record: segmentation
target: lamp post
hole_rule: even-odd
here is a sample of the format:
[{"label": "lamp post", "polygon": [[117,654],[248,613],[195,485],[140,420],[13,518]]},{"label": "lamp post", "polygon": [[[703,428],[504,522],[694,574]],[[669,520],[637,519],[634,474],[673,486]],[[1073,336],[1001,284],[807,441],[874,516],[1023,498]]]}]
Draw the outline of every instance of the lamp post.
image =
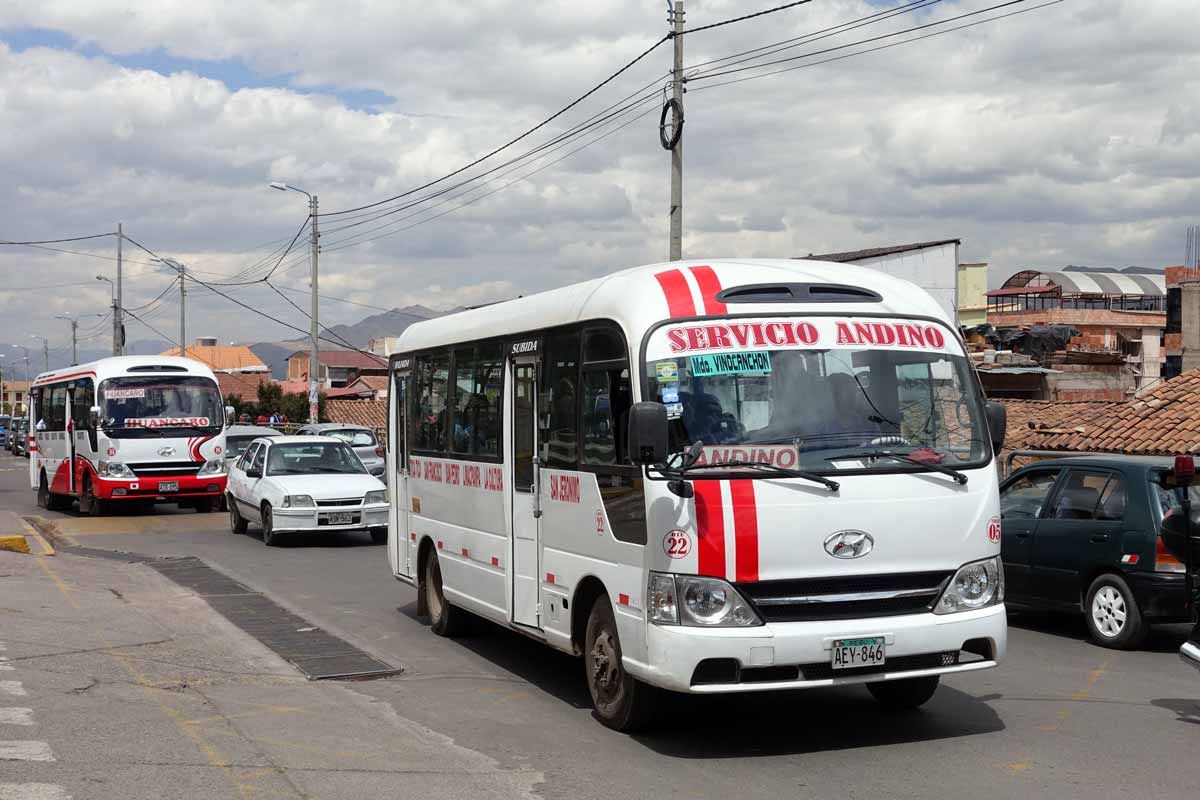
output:
[{"label": "lamp post", "polygon": [[[68,321],[71,327],[72,359],[71,366],[78,365],[77,344],[77,335],[78,319],[67,314],[55,315],[55,318]],[[101,317],[104,315],[96,314],[83,315],[89,317]]]},{"label": "lamp post", "polygon": [[24,377],[25,381],[30,381],[29,372],[29,357],[28,348],[23,345],[14,345],[11,346],[15,349],[20,349],[23,351],[24,369]]},{"label": "lamp post", "polygon": [[186,266],[173,258],[161,258],[157,261],[178,272],[180,285],[180,333],[179,344],[181,357],[186,357],[186,332],[185,328],[186,322]]},{"label": "lamp post", "polygon": [[117,295],[117,285],[109,278],[102,275],[95,275],[96,279],[99,281],[109,282],[111,289],[111,305],[113,316],[113,355],[118,356],[122,354],[124,345],[124,335],[123,328]]},{"label": "lamp post", "polygon": [[43,345],[44,371],[49,371],[48,360],[48,338],[30,333],[30,338],[38,339],[42,341]]},{"label": "lamp post", "polygon": [[319,339],[318,266],[319,241],[318,226],[318,197],[300,188],[281,182],[271,182],[270,187],[282,191],[292,190],[304,194],[309,200],[311,244],[311,332],[309,378],[309,421],[311,425],[318,422],[319,409],[318,405],[319,393],[318,385],[319,371]]}]

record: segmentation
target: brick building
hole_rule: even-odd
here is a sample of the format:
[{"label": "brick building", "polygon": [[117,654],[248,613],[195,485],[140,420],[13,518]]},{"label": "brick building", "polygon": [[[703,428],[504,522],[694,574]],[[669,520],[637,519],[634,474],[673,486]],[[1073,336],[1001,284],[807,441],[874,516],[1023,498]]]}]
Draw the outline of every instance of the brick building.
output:
[{"label": "brick building", "polygon": [[[343,388],[348,386],[364,375],[377,376],[387,376],[388,360],[365,352],[353,350],[328,350],[320,349],[318,353],[320,374],[319,383],[324,389]],[[310,350],[300,350],[292,354],[288,360],[287,381],[308,381]]]}]

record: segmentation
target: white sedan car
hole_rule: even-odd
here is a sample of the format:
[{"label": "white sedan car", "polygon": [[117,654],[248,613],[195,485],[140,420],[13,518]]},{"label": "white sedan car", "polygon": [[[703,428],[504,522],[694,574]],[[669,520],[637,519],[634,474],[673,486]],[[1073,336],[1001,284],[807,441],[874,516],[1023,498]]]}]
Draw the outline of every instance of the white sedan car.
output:
[{"label": "white sedan car", "polygon": [[279,436],[255,439],[229,468],[227,496],[231,527],[235,533],[245,533],[250,522],[261,524],[264,544],[277,545],[282,534],[355,530],[368,530],[376,544],[387,541],[388,509],[387,488],[380,480],[370,475],[352,448],[339,438],[315,436]]}]

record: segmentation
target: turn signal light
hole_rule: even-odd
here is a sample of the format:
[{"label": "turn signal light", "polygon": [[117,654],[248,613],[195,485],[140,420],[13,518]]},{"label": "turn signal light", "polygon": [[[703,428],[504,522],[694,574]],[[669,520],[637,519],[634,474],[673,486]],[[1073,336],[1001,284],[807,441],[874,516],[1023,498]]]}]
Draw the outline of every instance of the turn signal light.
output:
[{"label": "turn signal light", "polygon": [[1156,572],[1185,573],[1185,567],[1183,563],[1166,549],[1161,535],[1156,541],[1155,562],[1154,569]]},{"label": "turn signal light", "polygon": [[375,453],[377,457],[382,458],[384,457],[384,449],[380,446],[375,447]]}]

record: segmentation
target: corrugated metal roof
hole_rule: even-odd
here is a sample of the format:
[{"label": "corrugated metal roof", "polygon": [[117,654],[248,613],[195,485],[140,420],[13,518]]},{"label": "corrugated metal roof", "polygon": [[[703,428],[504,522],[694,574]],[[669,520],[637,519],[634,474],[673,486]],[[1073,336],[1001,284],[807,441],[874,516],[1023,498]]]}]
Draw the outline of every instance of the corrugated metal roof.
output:
[{"label": "corrugated metal roof", "polygon": [[1039,286],[1027,286],[1035,280],[1049,281],[1061,288],[1064,295],[1083,294],[1151,296],[1162,296],[1166,294],[1166,274],[1134,274],[1125,272],[1073,271],[1022,271],[1005,282],[1004,289],[1025,288],[1030,292],[1043,291]]}]

